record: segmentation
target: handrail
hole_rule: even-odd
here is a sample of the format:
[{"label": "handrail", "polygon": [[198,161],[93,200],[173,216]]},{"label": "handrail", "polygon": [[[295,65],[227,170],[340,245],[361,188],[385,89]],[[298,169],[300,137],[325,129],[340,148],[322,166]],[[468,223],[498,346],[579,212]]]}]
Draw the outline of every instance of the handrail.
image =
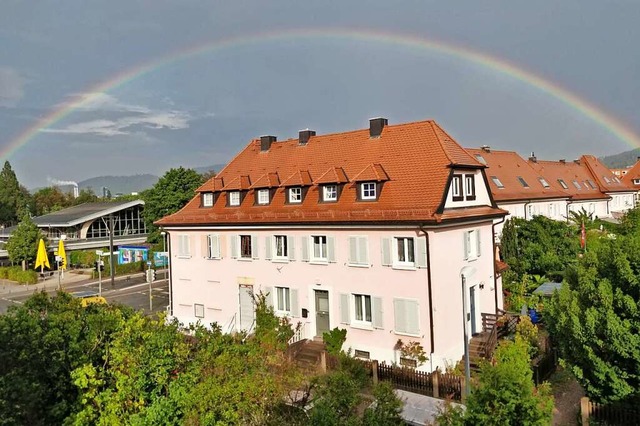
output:
[{"label": "handrail", "polygon": [[236,321],[236,317],[237,313],[234,313],[234,314],[229,321],[226,327],[225,326],[226,334],[231,334],[235,329]]},{"label": "handrail", "polygon": [[302,340],[305,339],[305,323],[298,323],[298,325],[294,331],[294,333],[292,337],[288,340],[287,344],[290,345]]}]

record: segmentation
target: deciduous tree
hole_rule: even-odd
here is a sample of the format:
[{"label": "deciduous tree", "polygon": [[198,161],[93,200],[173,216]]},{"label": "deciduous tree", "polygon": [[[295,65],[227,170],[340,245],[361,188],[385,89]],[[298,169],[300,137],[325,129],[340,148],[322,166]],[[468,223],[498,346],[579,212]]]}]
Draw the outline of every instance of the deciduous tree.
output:
[{"label": "deciduous tree", "polygon": [[7,242],[6,247],[11,262],[16,263],[22,263],[24,260],[25,264],[36,259],[39,240],[44,237],[46,244],[46,239],[41,231],[31,219],[27,213],[11,235]]}]

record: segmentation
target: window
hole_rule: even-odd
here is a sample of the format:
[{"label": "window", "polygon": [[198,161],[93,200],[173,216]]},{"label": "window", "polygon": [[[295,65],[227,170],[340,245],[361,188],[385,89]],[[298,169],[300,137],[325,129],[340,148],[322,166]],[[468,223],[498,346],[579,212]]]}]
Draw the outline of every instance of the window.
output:
[{"label": "window", "polygon": [[319,261],[317,260],[323,261],[327,261],[327,236],[312,236],[313,249],[312,256],[312,260]]},{"label": "window", "polygon": [[240,257],[242,258],[246,258],[251,259],[252,257],[252,237],[249,235],[240,235]]},{"label": "window", "polygon": [[371,310],[371,296],[368,295],[354,294],[354,301],[355,305],[354,316],[354,320],[359,322],[372,323]]},{"label": "window", "polygon": [[572,181],[573,185],[577,188],[576,189],[580,190],[582,189],[581,185],[576,181],[578,180],[574,180]]},{"label": "window", "polygon": [[181,257],[190,257],[190,239],[188,235],[179,235],[178,238],[178,256]]},{"label": "window", "polygon": [[228,193],[229,195],[229,205],[232,206],[239,206],[240,204],[240,192],[238,191],[233,191]]},{"label": "window", "polygon": [[636,185],[640,185],[640,179],[633,179],[633,183]]},{"label": "window", "polygon": [[464,231],[464,260],[472,260],[480,257],[480,247],[481,249],[480,240],[480,231],[476,229],[477,230]]},{"label": "window", "polygon": [[207,235],[207,258],[212,259],[220,259],[221,257],[219,241],[219,235]]},{"label": "window", "polygon": [[558,179],[558,183],[565,189],[568,189],[568,185],[566,184],[564,180],[560,179]]},{"label": "window", "polygon": [[550,187],[549,183],[543,178],[542,177],[538,178],[538,179],[544,188],[548,188]]},{"label": "window", "polygon": [[202,203],[203,207],[209,207],[213,206],[213,199],[214,201],[213,193],[207,192],[208,193],[203,193],[202,198]]},{"label": "window", "polygon": [[302,201],[302,188],[300,187],[292,187],[290,188],[289,189],[289,203],[301,203]]},{"label": "window", "polygon": [[403,265],[409,265],[413,266],[415,261],[414,240],[413,238],[397,237],[395,238],[396,244],[396,263]]},{"label": "window", "polygon": [[374,200],[377,198],[376,189],[376,183],[374,182],[366,182],[361,184],[361,199],[364,200]]},{"label": "window", "polygon": [[465,177],[465,194],[466,200],[470,201],[475,200],[475,179],[474,175],[470,174],[466,174]]},{"label": "window", "polygon": [[368,240],[366,236],[349,236],[349,265],[365,266],[369,267],[368,252]]},{"label": "window", "polygon": [[274,235],[275,251],[275,258],[284,259],[288,259],[288,253],[287,236],[283,235]]},{"label": "window", "polygon": [[323,201],[327,202],[328,201],[337,201],[338,192],[337,189],[337,185],[326,185],[324,186],[323,187]]},{"label": "window", "polygon": [[585,182],[585,186],[589,186],[592,189],[596,189],[595,185],[594,184],[591,180],[587,179]]},{"label": "window", "polygon": [[416,368],[417,368],[417,360],[411,358],[405,357],[400,357],[400,365],[405,367]]},{"label": "window", "polygon": [[269,189],[260,189],[259,191],[258,189],[258,194],[257,203],[261,205],[264,205],[269,204]]},{"label": "window", "polygon": [[519,181],[524,188],[529,188],[529,186],[527,182],[520,176],[517,176],[518,181]]},{"label": "window", "polygon": [[204,305],[202,304],[194,304],[194,314],[196,318],[204,318],[205,314],[204,309]]},{"label": "window", "polygon": [[277,311],[286,312],[291,312],[290,289],[287,287],[276,287],[276,302],[275,307]]},{"label": "window", "polygon": [[604,179],[606,183],[611,183],[611,181],[607,176],[603,176]]},{"label": "window", "polygon": [[501,182],[499,178],[495,176],[491,176],[491,178],[493,182],[499,189],[503,189],[504,187],[503,183]]},{"label": "window", "polygon": [[354,351],[354,357],[362,359],[370,359],[370,352],[356,349]]},{"label": "window", "polygon": [[452,181],[451,186],[452,184],[452,200],[455,201],[461,201],[464,199],[462,191],[462,175],[453,175]]},{"label": "window", "polygon": [[613,179],[616,183],[621,183],[621,182],[617,176],[613,176],[612,180]]},{"label": "window", "polygon": [[487,164],[485,159],[484,159],[482,155],[478,154],[475,154],[475,158],[481,163],[485,165]]}]

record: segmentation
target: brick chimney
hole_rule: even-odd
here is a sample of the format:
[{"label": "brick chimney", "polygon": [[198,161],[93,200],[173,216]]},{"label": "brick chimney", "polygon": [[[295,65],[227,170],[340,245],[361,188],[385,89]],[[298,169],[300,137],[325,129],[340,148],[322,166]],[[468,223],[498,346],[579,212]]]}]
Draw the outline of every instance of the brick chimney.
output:
[{"label": "brick chimney", "polygon": [[369,120],[370,124],[370,136],[371,138],[375,138],[380,137],[383,129],[388,123],[388,121],[386,118],[378,117],[377,118],[373,118]]},{"label": "brick chimney", "polygon": [[562,163],[566,163],[566,160],[564,159],[560,159],[559,162]]},{"label": "brick chimney", "polygon": [[272,143],[276,142],[277,139],[276,136],[266,135],[260,137],[261,145],[261,151],[264,152],[269,151],[270,147]]},{"label": "brick chimney", "polygon": [[311,136],[315,136],[316,135],[316,131],[307,129],[303,130],[299,130],[299,145],[306,145],[308,142]]},{"label": "brick chimney", "polygon": [[537,157],[536,157],[534,152],[531,152],[530,156],[529,157],[529,161],[533,162],[534,163],[538,162],[537,161]]},{"label": "brick chimney", "polygon": [[490,146],[488,145],[483,145],[480,147],[482,151],[489,153],[491,152]]}]

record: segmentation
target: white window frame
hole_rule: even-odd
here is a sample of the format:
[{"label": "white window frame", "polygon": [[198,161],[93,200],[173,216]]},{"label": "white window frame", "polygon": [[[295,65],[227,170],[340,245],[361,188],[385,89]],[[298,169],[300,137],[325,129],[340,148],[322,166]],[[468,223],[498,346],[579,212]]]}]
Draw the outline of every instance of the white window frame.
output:
[{"label": "white window frame", "polygon": [[451,182],[452,188],[452,197],[456,198],[463,197],[463,194],[461,193],[462,189],[462,175],[454,175]]},{"label": "white window frame", "polygon": [[377,198],[377,187],[376,182],[364,182],[360,184],[361,194],[361,199],[364,200],[376,200]]},{"label": "white window frame", "polygon": [[291,292],[289,287],[274,287],[274,309],[277,313],[287,315],[291,315]]},{"label": "white window frame", "polygon": [[185,234],[181,234],[183,235],[178,235],[178,257],[181,258],[190,258],[191,256],[190,243],[190,236]]},{"label": "white window frame", "polygon": [[[353,314],[351,325],[356,327],[358,326],[371,329],[373,328],[373,314],[372,299],[371,295],[365,294],[352,294],[352,298]],[[361,318],[358,320],[358,313],[360,313]]]},{"label": "white window frame", "polygon": [[550,186],[548,182],[543,177],[539,177],[538,179],[541,184],[544,188],[550,188]]},{"label": "white window frame", "polygon": [[205,308],[204,304],[196,304],[198,303],[194,304],[194,316],[197,318],[204,318],[205,316]]},{"label": "white window frame", "polygon": [[241,199],[240,195],[240,191],[232,191],[228,193],[229,197],[229,206],[240,206],[240,199]]},{"label": "white window frame", "polygon": [[[393,250],[393,262],[395,267],[415,268],[416,248],[416,243],[415,238],[411,237],[394,237],[393,240],[394,245]],[[400,250],[402,248],[403,254],[404,260],[401,260]]]},{"label": "white window frame", "polygon": [[299,187],[290,187],[288,192],[289,194],[289,203],[296,204],[302,203],[302,187],[297,186]]},{"label": "white window frame", "polygon": [[269,189],[259,189],[258,191],[257,204],[261,205],[265,205],[269,204]]},{"label": "white window frame", "polygon": [[212,207],[214,198],[213,193],[209,192],[205,192],[207,193],[203,193],[203,197],[202,201],[203,207]]},{"label": "white window frame", "polygon": [[471,197],[475,198],[476,194],[475,193],[475,175],[471,174],[465,174],[464,177],[464,186],[465,198],[467,198]]},{"label": "white window frame", "polygon": [[337,185],[324,185],[323,188],[323,201],[327,202],[336,201],[337,201],[338,195],[338,189]]},{"label": "white window frame", "polygon": [[[310,239],[310,258],[311,262],[318,263],[328,263],[328,239],[326,235],[312,235]],[[319,249],[319,256],[316,256],[316,247],[320,248]],[[316,239],[318,239],[319,243],[316,243]]]},{"label": "white window frame", "polygon": [[558,183],[564,188],[562,189],[568,190],[569,188],[565,181],[562,179],[558,179]]},{"label": "white window frame", "polygon": [[[273,240],[273,260],[289,260],[289,254],[288,239],[286,235],[274,235]],[[280,247],[282,249],[279,254]]]},{"label": "white window frame", "polygon": [[478,241],[479,229],[475,229],[471,230],[465,231],[466,245],[467,252],[465,253],[465,257],[467,261],[472,261],[477,259],[480,257],[480,253],[478,251]]},{"label": "white window frame", "polygon": [[[217,234],[207,234],[207,259],[221,259],[220,236]],[[214,243],[217,244],[217,247],[214,247]],[[213,254],[217,251],[217,256]]]},{"label": "white window frame", "polygon": [[501,181],[497,176],[491,176],[491,178],[493,182],[499,190],[500,189],[504,189],[504,185]]}]

